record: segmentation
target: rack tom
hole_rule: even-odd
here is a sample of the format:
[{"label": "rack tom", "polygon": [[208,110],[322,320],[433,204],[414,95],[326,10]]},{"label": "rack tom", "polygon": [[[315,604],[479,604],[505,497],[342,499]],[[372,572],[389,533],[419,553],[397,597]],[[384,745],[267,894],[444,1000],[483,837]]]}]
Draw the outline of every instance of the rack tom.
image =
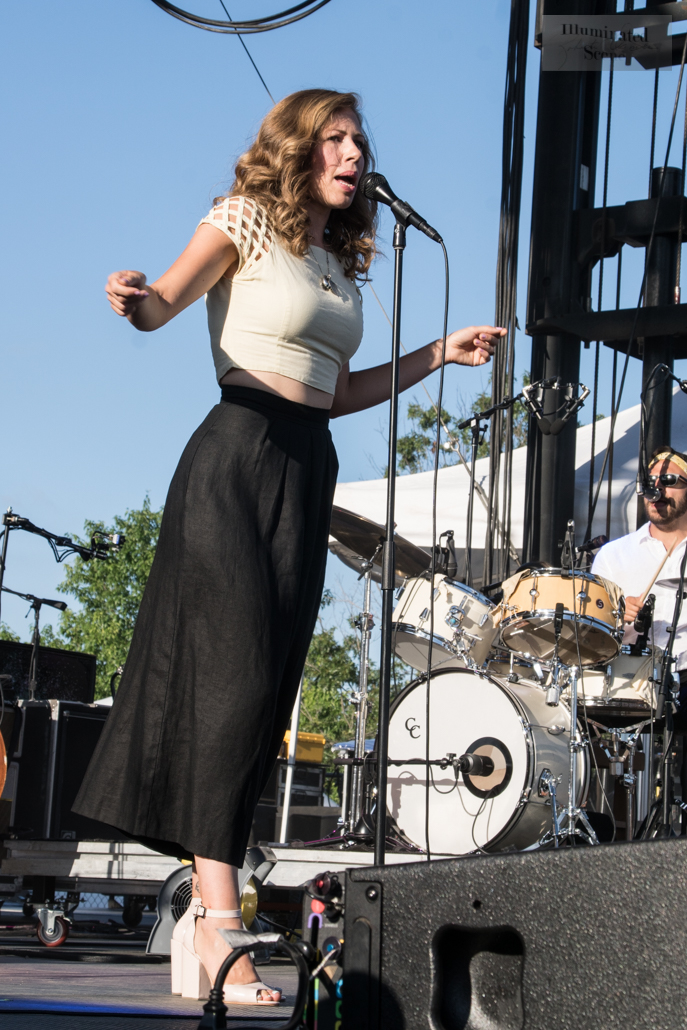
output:
[{"label": "rack tom", "polygon": [[[619,653],[623,632],[623,602],[620,590],[615,584],[586,572],[551,569],[541,570],[528,570],[510,581],[510,590],[505,592],[500,608],[502,612],[501,631],[503,644],[517,653],[543,661],[550,661],[556,652],[561,662],[567,665],[589,666],[611,661]],[[557,644],[556,631],[557,604],[563,606],[558,611],[560,630]]]},{"label": "rack tom", "polygon": [[[498,631],[491,616],[496,606],[486,597],[470,587],[439,575],[434,579],[434,626],[432,650],[432,669],[459,669],[480,667],[486,662]],[[392,616],[394,650],[400,659],[419,671],[426,671],[429,651],[431,588],[429,579],[421,577],[409,581],[403,590]]]}]

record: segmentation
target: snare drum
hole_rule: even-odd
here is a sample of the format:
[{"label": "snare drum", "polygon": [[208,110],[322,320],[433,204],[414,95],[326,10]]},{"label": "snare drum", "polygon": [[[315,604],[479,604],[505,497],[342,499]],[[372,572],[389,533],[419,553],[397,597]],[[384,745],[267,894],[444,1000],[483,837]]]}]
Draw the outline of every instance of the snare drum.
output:
[{"label": "snare drum", "polygon": [[578,704],[581,718],[585,703],[587,717],[607,726],[620,726],[650,718],[652,706],[655,702],[654,693],[654,668],[660,668],[661,655],[657,648],[656,655],[634,656],[623,652],[613,662],[602,669],[587,669],[578,680]]},{"label": "snare drum", "polygon": [[560,661],[568,665],[588,666],[610,661],[618,654],[623,633],[623,604],[620,589],[614,584],[586,572],[553,570],[529,570],[521,575],[500,605],[504,615],[501,625],[503,645],[516,652],[543,661],[552,660],[556,647],[555,620],[557,604],[563,606],[561,627],[557,650]]},{"label": "snare drum", "polygon": [[[438,575],[434,579],[434,632],[432,650],[432,668],[451,669],[480,666],[486,661],[498,631],[491,617],[496,606],[486,597],[468,586]],[[427,667],[430,633],[430,581],[423,576],[409,581],[403,591],[392,616],[394,649],[399,658],[417,670],[424,671]]]}]

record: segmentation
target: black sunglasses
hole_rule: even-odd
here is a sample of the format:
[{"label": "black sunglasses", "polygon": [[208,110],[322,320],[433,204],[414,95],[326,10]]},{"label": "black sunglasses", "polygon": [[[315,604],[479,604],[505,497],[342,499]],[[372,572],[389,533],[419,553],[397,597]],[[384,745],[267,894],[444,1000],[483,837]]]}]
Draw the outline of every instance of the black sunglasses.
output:
[{"label": "black sunglasses", "polygon": [[658,485],[662,487],[675,487],[680,482],[687,486],[687,478],[678,474],[672,473],[664,473],[657,476],[649,475],[647,478],[649,486],[653,489]]}]

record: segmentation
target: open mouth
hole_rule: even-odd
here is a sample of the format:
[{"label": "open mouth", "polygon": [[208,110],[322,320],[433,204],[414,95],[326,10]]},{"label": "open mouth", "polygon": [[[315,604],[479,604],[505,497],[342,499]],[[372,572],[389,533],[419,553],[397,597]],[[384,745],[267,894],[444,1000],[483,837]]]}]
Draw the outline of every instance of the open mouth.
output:
[{"label": "open mouth", "polygon": [[335,176],[335,180],[347,190],[353,191],[356,187],[357,177],[355,174],[352,173]]}]

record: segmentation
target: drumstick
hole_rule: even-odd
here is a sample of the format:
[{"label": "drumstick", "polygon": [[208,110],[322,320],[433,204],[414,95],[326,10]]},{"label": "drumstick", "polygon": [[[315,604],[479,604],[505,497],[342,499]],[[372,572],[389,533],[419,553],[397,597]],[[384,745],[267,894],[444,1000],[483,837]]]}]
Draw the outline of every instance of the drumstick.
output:
[{"label": "drumstick", "polygon": [[650,591],[661,572],[666,562],[676,548],[677,544],[683,541],[678,541],[665,553],[658,567],[649,584],[643,593],[639,601],[639,607],[642,607]]}]

